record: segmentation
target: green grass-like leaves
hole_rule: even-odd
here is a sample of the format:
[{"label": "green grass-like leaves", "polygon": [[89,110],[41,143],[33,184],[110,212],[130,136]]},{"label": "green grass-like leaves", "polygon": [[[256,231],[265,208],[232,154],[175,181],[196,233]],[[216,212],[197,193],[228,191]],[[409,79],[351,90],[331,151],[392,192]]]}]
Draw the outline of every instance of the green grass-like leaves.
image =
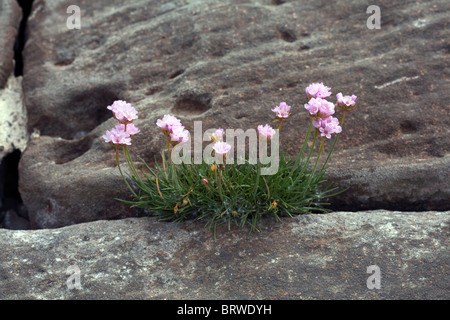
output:
[{"label": "green grass-like leaves", "polygon": [[251,231],[259,231],[262,219],[266,216],[273,216],[277,221],[284,217],[292,217],[299,214],[316,213],[330,211],[325,207],[329,204],[323,200],[343,192],[324,181],[325,166],[337,140],[337,136],[322,168],[317,171],[317,162],[314,164],[310,162],[314,144],[307,153],[306,140],[297,159],[290,160],[280,153],[279,169],[275,175],[260,175],[261,165],[247,163],[241,164],[228,164],[211,169],[211,163],[175,165],[168,163],[163,152],[161,163],[152,168],[141,158],[143,166],[139,171],[134,168],[128,150],[124,148],[126,158],[131,170],[129,177],[136,186],[137,192],[133,191],[133,200],[119,200],[133,207],[143,208],[161,220],[166,221],[181,222],[187,219],[197,219],[206,221],[206,227],[215,231],[217,226],[226,225],[229,229],[232,224],[242,227],[249,226]]}]

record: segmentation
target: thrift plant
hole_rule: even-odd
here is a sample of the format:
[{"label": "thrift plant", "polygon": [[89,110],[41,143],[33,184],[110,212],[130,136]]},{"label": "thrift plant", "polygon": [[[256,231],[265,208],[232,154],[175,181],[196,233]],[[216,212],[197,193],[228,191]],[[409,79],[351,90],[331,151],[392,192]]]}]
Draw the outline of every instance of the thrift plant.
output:
[{"label": "thrift plant", "polygon": [[[312,83],[305,90],[308,101],[304,106],[310,119],[310,124],[298,154],[294,159],[287,159],[281,151],[271,155],[271,160],[276,159],[278,171],[274,174],[264,174],[264,170],[267,166],[267,146],[278,143],[282,125],[291,116],[291,106],[283,102],[271,109],[278,124],[277,129],[272,128],[269,124],[258,125],[255,132],[258,139],[259,152],[257,161],[250,161],[251,157],[235,162],[232,153],[233,147],[225,141],[226,131],[221,128],[216,129],[210,136],[212,146],[210,159],[204,159],[199,163],[192,163],[191,158],[176,165],[173,160],[175,155],[180,152],[179,147],[190,141],[190,134],[184,127],[179,119],[171,115],[165,115],[156,121],[157,126],[166,139],[166,144],[161,153],[161,162],[155,161],[155,167],[151,167],[141,158],[142,165],[138,170],[135,166],[128,149],[134,135],[141,131],[132,122],[138,118],[136,109],[123,100],[115,101],[109,108],[119,123],[102,137],[115,148],[116,162],[123,179],[132,194],[132,200],[119,200],[131,206],[144,209],[161,220],[179,222],[189,219],[197,219],[206,221],[206,226],[215,231],[218,225],[225,224],[229,228],[234,224],[242,227],[248,225],[251,231],[259,231],[263,217],[272,215],[278,222],[282,216],[292,217],[299,214],[327,212],[328,199],[342,192],[330,183],[326,184],[324,178],[326,167],[342,130],[345,113],[355,107],[356,95],[344,96],[341,92],[336,95],[337,105],[342,111],[340,119],[335,117],[335,104],[326,100],[331,94],[330,88],[320,83]],[[119,159],[119,149],[122,149],[129,169],[128,179],[123,173]],[[328,153],[319,168],[319,161],[323,156],[325,141],[333,138],[334,140]],[[310,139],[313,143],[308,147]]]}]

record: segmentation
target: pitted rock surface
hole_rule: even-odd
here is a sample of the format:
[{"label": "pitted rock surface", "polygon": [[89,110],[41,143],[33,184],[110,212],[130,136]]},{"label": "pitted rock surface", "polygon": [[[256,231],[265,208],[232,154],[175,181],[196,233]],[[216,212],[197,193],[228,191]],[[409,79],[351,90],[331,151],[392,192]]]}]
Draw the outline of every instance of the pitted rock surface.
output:
[{"label": "pitted rock surface", "polygon": [[[182,300],[205,299],[242,300],[289,299],[350,299],[447,300],[450,296],[448,267],[450,260],[448,249],[450,212],[402,212],[379,210],[355,212],[337,212],[321,215],[303,215],[277,223],[266,220],[261,233],[249,233],[247,229],[219,228],[214,242],[213,233],[203,228],[203,224],[191,221],[181,224],[161,223],[152,218],[131,218],[114,221],[97,221],[56,229],[17,231],[0,229],[0,243],[5,244],[0,251],[0,299],[178,299]],[[373,274],[370,266],[379,267],[379,290],[366,284]],[[75,288],[74,270],[78,270],[80,289]]]}]

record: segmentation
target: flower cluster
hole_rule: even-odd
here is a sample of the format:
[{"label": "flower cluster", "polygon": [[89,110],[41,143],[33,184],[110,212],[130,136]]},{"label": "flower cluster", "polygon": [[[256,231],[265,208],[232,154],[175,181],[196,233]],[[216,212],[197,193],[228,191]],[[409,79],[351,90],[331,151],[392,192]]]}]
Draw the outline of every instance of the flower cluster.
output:
[{"label": "flower cluster", "polygon": [[276,118],[279,119],[285,119],[289,117],[290,113],[291,106],[288,106],[285,102],[281,102],[279,106],[277,106],[273,109],[271,110],[276,114]]},{"label": "flower cluster", "polygon": [[219,128],[210,136],[211,141],[216,142],[222,141],[223,137],[225,133],[224,129],[220,128]]},{"label": "flower cluster", "polygon": [[322,84],[324,83],[312,83],[307,87],[305,91],[309,99],[314,98],[326,98],[331,95],[330,88]]},{"label": "flower cluster", "polygon": [[137,112],[135,108],[129,103],[125,101],[121,100],[116,100],[118,101],[114,101],[112,105],[111,105],[106,108],[110,110],[113,112],[114,116],[120,123],[125,124],[130,123],[134,120],[138,119]]},{"label": "flower cluster", "polygon": [[270,125],[266,124],[265,126],[261,125],[258,126],[257,129],[259,136],[269,140],[276,134],[276,132]]},{"label": "flower cluster", "polygon": [[[331,88],[327,87],[322,83],[311,83],[306,89],[306,93],[309,100],[307,104],[304,105],[310,116],[313,118],[312,123],[315,128],[320,132],[321,136],[330,139],[331,135],[340,133],[342,130],[341,124],[337,118],[333,117],[335,110],[335,105],[331,102],[327,101],[325,98],[331,95]],[[337,105],[345,111],[353,109],[356,105],[355,101],[357,97],[355,95],[349,96],[343,96],[341,92],[336,95],[337,99]]]},{"label": "flower cluster", "polygon": [[216,156],[218,158],[223,157],[221,158],[226,158],[226,155],[230,152],[231,148],[231,145],[225,142],[223,142],[223,137],[225,134],[225,130],[221,128],[215,130],[215,132],[211,134],[210,139],[213,143],[214,142],[212,154]]},{"label": "flower cluster", "polygon": [[214,144],[213,149],[216,155],[220,155],[223,156],[227,154],[231,149],[231,145],[227,143],[222,141],[219,141]]},{"label": "flower cluster", "polygon": [[335,105],[332,103],[324,99],[320,98],[311,98],[307,104],[305,104],[305,109],[309,111],[310,116],[314,118],[327,118],[335,113]]},{"label": "flower cluster", "polygon": [[[287,103],[281,101],[279,105],[270,110],[275,113],[275,117],[278,121],[279,119],[279,124],[278,129],[281,129],[281,126],[284,120],[286,120],[290,115],[291,106],[287,105]],[[273,129],[270,125],[266,124],[267,125],[258,125],[257,129],[258,133],[259,136],[268,140],[271,140],[274,135],[276,134],[276,130]]]},{"label": "flower cluster", "polygon": [[189,132],[182,127],[178,127],[174,129],[173,129],[171,133],[170,134],[170,140],[172,145],[175,145],[179,143],[183,143],[188,141],[189,139]]},{"label": "flower cluster", "polygon": [[322,118],[314,119],[312,122],[314,127],[320,130],[321,136],[330,139],[332,134],[342,133],[342,129],[337,118],[330,116],[326,118]]},{"label": "flower cluster", "polygon": [[115,127],[110,130],[106,130],[105,134],[102,137],[106,143],[109,143],[115,146],[120,146],[131,145],[131,138],[135,135],[140,132],[139,128],[138,128],[133,124],[133,120],[138,119],[137,112],[135,108],[131,104],[121,100],[117,100],[112,105],[107,107],[107,108],[113,112],[114,118],[118,120],[119,122]]},{"label": "flower cluster", "polygon": [[338,93],[336,96],[338,105],[340,107],[344,110],[352,110],[355,106],[356,105],[355,101],[357,97],[356,95],[348,96],[343,96],[343,94],[342,93]]},{"label": "flower cluster", "polygon": [[165,114],[162,119],[158,119],[156,123],[162,133],[163,133],[167,136],[168,140],[173,146],[177,144],[182,143],[189,141],[189,133],[184,127],[181,123],[181,121],[174,116]]}]

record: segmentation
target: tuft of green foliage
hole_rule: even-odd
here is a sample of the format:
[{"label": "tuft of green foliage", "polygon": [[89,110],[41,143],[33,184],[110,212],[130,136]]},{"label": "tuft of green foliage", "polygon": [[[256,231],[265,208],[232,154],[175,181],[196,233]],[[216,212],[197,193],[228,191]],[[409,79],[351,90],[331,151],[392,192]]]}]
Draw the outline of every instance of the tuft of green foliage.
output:
[{"label": "tuft of green foliage", "polygon": [[323,167],[317,171],[318,160],[322,149],[322,143],[314,165],[310,162],[316,139],[315,135],[312,147],[307,148],[307,140],[311,130],[310,126],[307,137],[297,159],[290,160],[280,153],[278,173],[271,175],[261,175],[261,164],[251,164],[247,161],[243,164],[212,165],[207,163],[174,165],[166,160],[166,154],[162,152],[162,163],[156,163],[153,169],[141,158],[143,166],[138,171],[134,168],[126,146],[123,148],[131,171],[129,177],[136,186],[138,191],[133,193],[133,200],[119,200],[133,207],[145,209],[160,220],[166,221],[181,222],[187,219],[196,219],[206,221],[206,226],[215,232],[218,225],[226,225],[230,229],[232,224],[242,227],[249,226],[251,231],[260,231],[260,225],[264,216],[271,216],[278,221],[283,217],[292,217],[299,214],[316,213],[331,211],[325,207],[330,204],[324,200],[345,191],[339,191],[331,183],[327,184],[324,178],[326,164],[337,141],[337,135]]},{"label": "tuft of green foliage", "polygon": [[[159,219],[165,221],[181,222],[187,219],[196,219],[206,221],[206,227],[213,230],[215,236],[218,225],[227,225],[229,230],[232,224],[241,227],[248,226],[251,231],[259,231],[264,217],[272,217],[278,221],[284,216],[291,217],[302,214],[327,212],[328,199],[343,192],[324,179],[326,167],[341,132],[346,112],[355,108],[356,95],[344,96],[340,92],[336,95],[338,107],[342,109],[341,120],[333,117],[335,105],[322,98],[331,95],[330,89],[321,83],[313,83],[305,89],[309,102],[304,107],[309,112],[310,122],[305,139],[296,159],[288,159],[278,147],[279,137],[282,124],[290,115],[290,107],[284,102],[272,109],[278,122],[278,132],[268,125],[258,125],[259,149],[260,158],[264,159],[264,143],[276,143],[275,157],[277,162],[277,172],[269,176],[261,173],[273,172],[272,162],[266,169],[262,164],[263,160],[258,159],[257,164],[243,161],[220,164],[203,162],[199,164],[182,162],[178,165],[173,164],[170,148],[189,141],[189,133],[177,118],[167,114],[157,120],[156,124],[167,139],[166,146],[167,151],[162,151],[160,164],[156,160],[153,169],[141,158],[142,166],[137,170],[132,160],[127,146],[131,144],[132,137],[141,131],[131,123],[137,118],[137,112],[130,104],[120,99],[107,108],[111,110],[119,124],[103,135],[104,140],[115,147],[116,162],[122,178],[132,194],[132,200],[117,199],[133,207],[142,208]],[[225,132],[220,128],[209,138],[215,142],[210,159],[214,158],[221,163],[233,147],[222,140]],[[119,148],[123,149],[130,172],[127,179],[121,168],[119,158]],[[324,161],[322,156],[325,141],[334,135],[334,141]],[[312,134],[312,145],[308,146]],[[319,159],[324,162],[319,167]],[[275,133],[277,140],[273,140]]]}]

